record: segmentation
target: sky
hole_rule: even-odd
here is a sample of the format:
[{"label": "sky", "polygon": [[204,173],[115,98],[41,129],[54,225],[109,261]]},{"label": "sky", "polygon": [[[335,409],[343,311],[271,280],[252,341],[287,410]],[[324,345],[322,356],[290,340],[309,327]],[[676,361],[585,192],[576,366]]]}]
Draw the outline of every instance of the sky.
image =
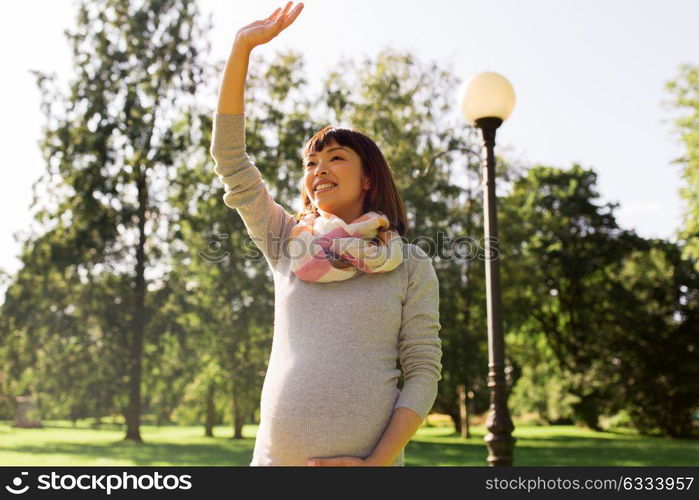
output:
[{"label": "sky", "polygon": [[[678,191],[681,185],[680,166],[671,162],[684,152],[671,122],[677,112],[662,104],[673,96],[665,90],[665,83],[676,77],[680,63],[699,64],[699,0],[642,1],[638,0],[461,0],[457,1],[375,0],[307,0],[299,18],[270,42],[254,49],[267,57],[290,47],[302,53],[309,75],[324,75],[340,59],[373,56],[386,47],[411,51],[424,61],[436,61],[451,69],[460,81],[482,71],[495,71],[505,76],[515,88],[516,104],[513,113],[498,130],[497,145],[527,164],[544,164],[568,169],[574,162],[598,172],[598,189],[604,202],[618,202],[617,219],[622,227],[636,230],[642,236],[675,239],[683,207]],[[0,45],[3,51],[3,77],[0,95],[0,144],[5,160],[5,177],[0,184],[0,268],[12,273],[19,268],[18,247],[12,234],[29,227],[32,185],[46,168],[38,146],[44,121],[40,108],[40,96],[30,69],[56,73],[64,83],[73,77],[72,55],[63,31],[74,27],[76,9],[72,0],[25,0],[5,3],[0,21]],[[284,1],[252,0],[198,0],[202,15],[213,15],[211,64],[226,58],[236,33],[242,26],[271,14]]]}]

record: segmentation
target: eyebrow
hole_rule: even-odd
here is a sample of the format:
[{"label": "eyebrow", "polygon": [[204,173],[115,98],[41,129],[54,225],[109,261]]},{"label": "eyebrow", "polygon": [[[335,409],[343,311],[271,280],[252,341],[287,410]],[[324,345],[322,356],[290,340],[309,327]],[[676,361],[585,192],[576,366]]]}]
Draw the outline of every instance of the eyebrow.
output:
[{"label": "eyebrow", "polygon": [[[329,152],[340,149],[346,151],[347,151],[347,149],[343,147],[334,147],[327,150],[327,152]],[[311,153],[307,155],[307,157],[316,156],[316,154],[315,153]]]}]

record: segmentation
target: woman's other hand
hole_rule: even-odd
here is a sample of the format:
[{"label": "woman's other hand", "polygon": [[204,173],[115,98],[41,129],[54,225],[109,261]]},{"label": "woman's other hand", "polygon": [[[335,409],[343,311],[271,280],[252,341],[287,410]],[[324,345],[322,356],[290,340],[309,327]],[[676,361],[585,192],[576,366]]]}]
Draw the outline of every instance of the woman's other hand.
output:
[{"label": "woman's other hand", "polygon": [[250,50],[257,46],[268,42],[275,37],[295,20],[303,9],[304,5],[300,3],[290,11],[293,2],[289,1],[282,11],[279,7],[267,18],[250,23],[239,30],[235,38],[235,43]]}]

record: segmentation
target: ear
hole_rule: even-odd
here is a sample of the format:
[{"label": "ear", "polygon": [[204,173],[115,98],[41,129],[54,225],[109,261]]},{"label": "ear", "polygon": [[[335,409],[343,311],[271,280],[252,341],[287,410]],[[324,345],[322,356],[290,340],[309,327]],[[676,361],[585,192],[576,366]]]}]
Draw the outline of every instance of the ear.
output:
[{"label": "ear", "polygon": [[367,190],[370,188],[371,184],[371,179],[367,176],[368,177],[364,177],[363,184],[363,189]]}]

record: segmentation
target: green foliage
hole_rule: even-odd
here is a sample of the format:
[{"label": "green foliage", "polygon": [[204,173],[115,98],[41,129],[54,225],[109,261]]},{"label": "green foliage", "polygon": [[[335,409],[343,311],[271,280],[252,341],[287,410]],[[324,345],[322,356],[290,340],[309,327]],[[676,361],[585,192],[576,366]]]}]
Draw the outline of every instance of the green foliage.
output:
[{"label": "green foliage", "polygon": [[[511,413],[522,418],[528,418],[531,423],[545,424],[568,423],[574,416],[573,405],[580,400],[571,393],[571,383],[564,375],[550,351],[541,335],[534,335],[530,334],[511,335],[507,345],[512,358],[528,363],[521,367],[521,374],[513,388],[508,403]],[[540,345],[532,345],[532,343],[517,343],[527,339],[537,339]]]},{"label": "green foliage", "polygon": [[[214,424],[218,425],[226,421],[230,421],[228,409],[230,399],[224,396],[226,378],[224,370],[214,361],[204,363],[201,370],[193,373],[194,378],[187,386],[183,388],[180,403],[173,411],[172,420],[182,425],[197,425],[206,420],[206,408],[203,403],[208,396],[207,392],[213,387],[214,417]],[[189,377],[183,379],[189,381]]]},{"label": "green foliage", "polygon": [[162,270],[168,245],[168,207],[162,201],[175,162],[183,160],[193,142],[192,129],[175,126],[194,107],[188,98],[203,81],[200,60],[202,30],[197,24],[196,3],[190,0],[148,1],[136,5],[129,0],[102,0],[78,3],[75,31],[65,33],[73,49],[75,74],[65,95],[57,89],[54,76],[35,71],[46,121],[40,146],[46,161],[46,172],[35,185],[36,220],[41,226],[23,240],[22,269],[11,285],[3,308],[4,356],[16,390],[28,390],[49,396],[42,398],[44,414],[100,415],[114,411],[124,412],[129,423],[128,438],[139,439],[143,355],[160,336],[169,334],[168,318],[160,318],[169,290],[158,277]]},{"label": "green foliage", "polygon": [[[513,191],[503,202],[504,237],[503,260],[506,311],[515,330],[511,335],[512,355],[523,371],[514,392],[514,406],[519,411],[535,410],[548,422],[551,401],[546,399],[543,384],[549,391],[549,398],[565,402],[561,416],[570,410],[574,419],[594,429],[599,428],[599,416],[625,409],[638,430],[647,433],[657,430],[671,436],[690,436],[692,427],[691,412],[699,403],[699,357],[697,351],[697,277],[692,261],[681,259],[679,247],[669,242],[646,240],[618,227],[614,219],[612,204],[600,205],[595,187],[596,177],[593,171],[574,165],[569,171],[537,166],[515,183]],[[568,391],[574,398],[560,398],[563,390]],[[541,363],[555,359],[555,367]]]},{"label": "green foliage", "polygon": [[699,405],[699,290],[699,278],[694,261],[682,259],[681,248],[674,244],[662,241],[651,241],[648,248],[630,252],[625,257],[614,278],[613,289],[615,315],[609,318],[610,327],[615,333],[608,347],[611,362],[603,377],[621,381],[617,388],[622,403],[635,427],[643,433],[659,433],[677,437],[689,437],[692,432],[692,413]]},{"label": "green foliage", "polygon": [[683,224],[678,236],[685,242],[684,251],[684,258],[692,258],[698,263],[696,268],[699,272],[699,65],[682,64],[675,79],[666,83],[666,88],[673,96],[673,100],[664,103],[670,107],[678,110],[683,113],[674,120],[675,130],[684,146],[684,154],[672,162],[682,166],[681,175],[684,183],[680,190],[680,195],[685,202],[683,218]]},{"label": "green foliage", "polygon": [[[503,299],[511,324],[525,326],[521,331],[545,337],[547,347],[558,365],[563,377],[576,382],[569,387],[577,401],[572,407],[575,419],[593,428],[598,428],[599,405],[608,388],[598,376],[606,358],[600,354],[609,340],[601,321],[600,307],[606,303],[603,267],[621,258],[626,248],[638,239],[634,234],[620,229],[613,216],[614,204],[600,204],[596,186],[596,173],[574,164],[570,169],[564,170],[538,165],[514,183],[512,193],[503,200],[502,265],[506,284]],[[517,363],[524,366],[532,364],[524,351]]]}]

